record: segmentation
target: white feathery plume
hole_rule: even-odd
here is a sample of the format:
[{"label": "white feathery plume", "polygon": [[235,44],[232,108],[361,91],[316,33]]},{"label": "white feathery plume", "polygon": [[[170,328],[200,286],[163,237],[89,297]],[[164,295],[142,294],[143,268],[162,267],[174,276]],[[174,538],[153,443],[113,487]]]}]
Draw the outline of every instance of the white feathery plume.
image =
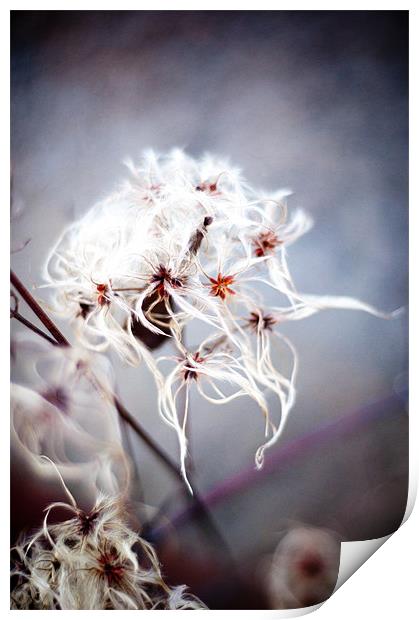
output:
[{"label": "white feathery plume", "polygon": [[[196,161],[178,148],[164,157],[148,150],[139,164],[127,160],[128,177],[112,195],[92,207],[86,215],[66,230],[50,253],[45,268],[46,285],[52,290],[52,309],[73,321],[77,339],[84,346],[97,351],[113,348],[127,364],[138,365],[143,359],[154,376],[159,394],[159,411],[165,421],[175,429],[179,439],[182,468],[184,476],[187,441],[177,396],[185,384],[184,373],[196,367],[197,388],[208,401],[220,404],[244,393],[254,399],[264,411],[267,422],[266,432],[272,434],[256,455],[256,466],[261,467],[264,451],[279,439],[295,397],[297,352],[279,331],[282,320],[299,320],[326,308],[361,310],[379,317],[392,318],[398,313],[386,314],[365,303],[350,297],[308,295],[297,290],[287,264],[287,249],[312,227],[312,220],[301,208],[289,215],[286,199],[291,192],[287,189],[269,193],[253,189],[243,178],[240,171],[208,154]],[[170,339],[184,356],[166,376],[161,373],[153,355],[136,334],[137,324],[159,337]],[[284,376],[276,369],[270,354],[271,343],[278,340],[286,343],[291,360],[289,377]],[[256,346],[243,319],[256,311],[272,318],[272,334],[257,328]],[[215,353],[199,365],[193,354],[203,352],[204,342],[219,339],[232,351]],[[279,424],[272,424],[266,412],[265,390],[275,393],[280,400],[281,416]],[[184,329],[191,321],[201,325],[202,341],[190,350],[184,344]],[[232,396],[224,396],[218,381],[230,382],[238,389]],[[278,293],[274,307],[266,301],[266,286]],[[215,393],[211,397],[201,386],[204,377]]]}]

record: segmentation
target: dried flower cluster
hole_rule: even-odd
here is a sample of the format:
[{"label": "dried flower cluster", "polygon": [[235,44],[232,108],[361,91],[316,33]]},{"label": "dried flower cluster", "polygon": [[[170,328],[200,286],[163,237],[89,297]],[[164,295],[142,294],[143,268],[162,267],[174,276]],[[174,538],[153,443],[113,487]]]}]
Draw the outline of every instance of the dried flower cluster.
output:
[{"label": "dried flower cluster", "polygon": [[[288,190],[269,193],[253,191],[235,168],[208,156],[197,162],[178,149],[163,158],[147,151],[139,167],[128,161],[129,177],[116,192],[92,207],[85,216],[68,227],[50,253],[45,269],[46,286],[52,289],[52,310],[73,322],[79,344],[95,351],[116,350],[126,363],[137,366],[144,359],[157,383],[160,415],[176,432],[179,439],[182,471],[186,481],[187,426],[189,391],[193,386],[209,403],[222,404],[243,396],[251,398],[261,410],[265,421],[265,440],[256,453],[256,466],[262,468],[265,450],[278,440],[295,400],[297,357],[294,347],[279,329],[282,322],[306,318],[324,308],[345,308],[363,310],[379,316],[384,316],[367,304],[351,298],[306,295],[296,289],[286,262],[287,248],[311,227],[311,219],[300,209],[288,217],[286,202]],[[175,355],[155,358],[147,345],[144,333],[172,340],[175,350]],[[201,341],[194,347],[186,347],[184,336],[185,326],[192,322],[200,325]],[[272,352],[273,345],[281,347],[281,357],[289,356],[288,371],[275,368]],[[272,419],[266,400],[267,392],[275,393],[281,406],[278,419]],[[278,302],[273,306],[266,301],[268,290],[276,291]]]},{"label": "dried flower cluster", "polygon": [[[163,579],[156,554],[152,546],[132,530],[124,520],[124,504],[121,498],[100,496],[90,513],[80,510],[67,488],[70,503],[57,502],[49,506],[46,512],[43,528],[14,548],[15,564],[12,575],[11,609],[58,609],[62,610],[141,609],[202,609],[206,606],[194,596],[186,594],[186,586],[169,587]],[[49,513],[56,508],[69,510],[74,515],[69,520],[53,525],[48,524]]]},{"label": "dried flower cluster", "polygon": [[[181,473],[191,492],[186,469],[188,449],[187,432],[190,392],[194,390],[209,403],[220,405],[247,396],[262,413],[266,438],[255,453],[256,467],[262,468],[265,451],[279,439],[296,396],[297,351],[281,329],[283,322],[303,319],[327,307],[362,310],[381,317],[390,317],[353,298],[308,295],[297,291],[286,262],[287,247],[311,228],[311,219],[300,209],[289,218],[286,201],[289,191],[281,190],[270,194],[253,190],[235,169],[208,156],[197,162],[177,149],[164,158],[147,151],[139,167],[128,161],[129,177],[114,194],[94,205],[84,217],[70,225],[52,249],[45,266],[46,285],[51,291],[51,309],[74,325],[75,343],[71,348],[65,338],[15,338],[14,351],[22,353],[21,384],[12,386],[12,448],[41,479],[50,473],[52,461],[70,502],[56,502],[47,508],[43,527],[14,548],[12,609],[197,609],[206,607],[197,599],[185,594],[185,586],[171,588],[163,580],[155,550],[124,521],[130,474],[118,423],[112,367],[103,353],[114,350],[125,363],[135,366],[146,363],[158,389],[158,410],[163,420],[175,430],[179,441]],[[330,587],[332,563],[309,550],[297,564],[288,561],[295,542],[292,537],[279,546],[272,565],[271,595],[275,606],[291,606],[311,599],[310,585],[317,577]],[[91,512],[81,510],[63,480],[80,485],[97,500]],[[72,519],[51,525],[47,522],[51,511],[58,508],[72,512]],[[278,418],[272,417],[267,400],[269,393],[279,399]],[[186,344],[185,329],[189,324],[200,340],[193,347]],[[173,345],[169,354],[155,356],[152,350],[165,341]],[[300,575],[307,577],[306,591],[296,591],[294,581],[305,584]]]}]

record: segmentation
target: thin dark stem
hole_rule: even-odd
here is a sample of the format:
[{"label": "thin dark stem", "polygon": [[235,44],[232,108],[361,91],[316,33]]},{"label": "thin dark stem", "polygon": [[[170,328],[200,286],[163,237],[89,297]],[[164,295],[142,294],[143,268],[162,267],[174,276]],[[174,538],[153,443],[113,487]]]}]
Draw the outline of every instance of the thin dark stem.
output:
[{"label": "thin dark stem", "polygon": [[169,506],[174,502],[179,492],[178,490],[177,492],[167,497],[162,503],[157,510],[153,516],[143,523],[142,528],[142,533],[143,537],[148,538],[150,535],[153,536],[154,532],[158,530],[158,525],[162,520],[163,516],[168,514]]},{"label": "thin dark stem", "polygon": [[111,288],[112,292],[123,292],[121,291],[130,292],[141,292],[145,290],[144,288]]},{"label": "thin dark stem", "polygon": [[141,503],[141,521],[144,522],[144,507],[145,503],[144,498],[144,493],[140,475],[138,469],[137,463],[134,454],[134,450],[132,442],[131,431],[127,422],[121,418],[119,418],[119,426],[120,426],[123,444],[126,451],[132,464],[132,472],[136,495],[135,499]]},{"label": "thin dark stem", "polygon": [[32,310],[47,329],[55,339],[60,346],[70,346],[69,342],[44,311],[40,305],[31,294],[12,270],[10,271],[10,279],[12,284],[16,289]]},{"label": "thin dark stem", "polygon": [[198,518],[202,518],[205,528],[216,544],[220,552],[230,561],[228,547],[228,545],[219,531],[203,500],[189,478],[189,483],[193,492],[193,496],[191,496],[185,485],[183,477],[176,463],[169,458],[166,454],[144,429],[120,401],[115,395],[114,400],[115,406],[120,416],[128,423],[150,448],[153,452],[166,466],[171,472],[181,483],[185,494],[189,502],[192,502],[192,511]]},{"label": "thin dark stem", "polygon": [[126,421],[137,434],[149,447],[152,451],[166,466],[175,476],[183,482],[183,478],[177,464],[173,461],[170,458],[151,437],[143,428],[137,420],[126,408],[122,403],[117,396],[114,396],[114,403],[120,417]]},{"label": "thin dark stem", "polygon": [[10,317],[15,319],[19,322],[24,325],[32,331],[46,340],[55,346],[58,345],[57,341],[44,332],[29,321],[18,312],[13,310]]}]

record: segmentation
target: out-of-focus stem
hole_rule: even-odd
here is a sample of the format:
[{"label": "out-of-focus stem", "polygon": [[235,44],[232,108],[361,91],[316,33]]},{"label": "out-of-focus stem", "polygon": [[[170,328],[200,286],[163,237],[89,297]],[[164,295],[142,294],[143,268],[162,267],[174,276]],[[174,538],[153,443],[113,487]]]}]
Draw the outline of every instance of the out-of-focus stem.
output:
[{"label": "out-of-focus stem", "polygon": [[192,514],[202,519],[207,531],[211,536],[217,545],[218,550],[228,556],[228,546],[213,520],[204,502],[189,478],[189,483],[193,492],[193,496],[191,496],[186,486],[182,475],[176,463],[172,461],[130,413],[115,395],[114,400],[115,406],[119,414],[136,432],[172,473],[181,483],[187,498],[189,502],[193,501],[191,507]]},{"label": "out-of-focus stem", "polygon": [[[247,468],[224,480],[203,496],[203,500],[208,507],[212,507],[226,500],[230,500],[236,494],[247,492],[252,485],[260,485],[269,475],[277,473],[295,459],[301,458],[309,452],[339,438],[363,432],[364,426],[387,417],[394,417],[394,408],[404,407],[403,400],[408,394],[400,395],[394,394],[382,400],[370,404],[330,422],[326,422],[315,430],[292,440],[267,457],[262,471],[258,471],[255,467]],[[170,518],[170,526],[180,526],[189,521],[193,513],[193,505],[178,512]],[[158,541],[165,532],[166,527],[157,525],[152,531],[152,536]],[[157,519],[153,519],[152,526],[156,523]]]}]

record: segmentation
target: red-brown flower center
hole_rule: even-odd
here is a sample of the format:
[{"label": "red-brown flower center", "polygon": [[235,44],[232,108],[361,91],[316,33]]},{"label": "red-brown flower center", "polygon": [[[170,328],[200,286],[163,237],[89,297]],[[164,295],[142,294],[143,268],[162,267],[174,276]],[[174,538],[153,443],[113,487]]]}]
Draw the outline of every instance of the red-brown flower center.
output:
[{"label": "red-brown flower center", "polygon": [[276,248],[281,242],[281,241],[274,232],[268,231],[269,232],[260,233],[253,241],[255,255],[258,257],[262,257],[267,255],[273,253]]},{"label": "red-brown flower center", "polygon": [[106,284],[98,284],[96,287],[98,295],[97,300],[99,306],[103,306],[110,303],[110,301],[106,296],[106,295],[109,290],[109,286]]},{"label": "red-brown flower center", "polygon": [[262,329],[272,331],[272,327],[274,326],[277,321],[273,316],[269,314],[265,315],[261,313],[255,312],[251,312],[249,317],[248,322],[251,328],[256,331]]},{"label": "red-brown flower center", "polygon": [[181,288],[184,284],[184,279],[180,277],[173,276],[171,270],[160,264],[158,270],[151,277],[151,283],[155,283],[155,291],[160,299],[168,298],[170,293],[167,288]]},{"label": "red-brown flower center", "polygon": [[[200,356],[199,350],[198,352],[197,350],[192,357],[192,362],[189,360],[186,361],[186,365],[195,367],[194,366],[204,362],[204,358]],[[188,367],[188,368],[185,369],[184,374],[184,380],[192,379],[197,380],[198,376],[198,371]]]},{"label": "red-brown flower center", "polygon": [[111,553],[104,552],[99,559],[100,571],[107,580],[109,584],[117,584],[124,575],[126,568],[122,564],[118,562],[118,558],[115,554]]},{"label": "red-brown flower center", "polygon": [[210,278],[211,285],[211,289],[210,294],[214,296],[220,296],[224,301],[228,294],[233,295],[237,294],[230,287],[234,282],[234,276],[223,276],[220,272],[216,279]]},{"label": "red-brown flower center", "polygon": [[214,181],[213,183],[207,182],[203,182],[196,186],[196,191],[206,192],[212,194],[218,193],[217,192],[217,185]]}]

